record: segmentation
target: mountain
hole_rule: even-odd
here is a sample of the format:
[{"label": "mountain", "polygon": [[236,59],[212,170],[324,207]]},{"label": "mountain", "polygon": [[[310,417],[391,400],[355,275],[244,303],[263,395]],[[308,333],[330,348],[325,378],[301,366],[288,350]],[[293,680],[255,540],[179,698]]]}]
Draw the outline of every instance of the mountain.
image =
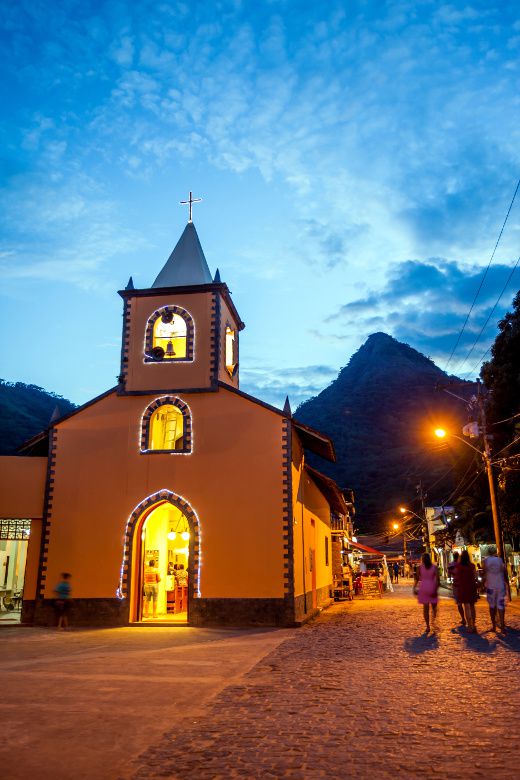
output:
[{"label": "mountain", "polygon": [[[312,464],[332,477],[343,487],[352,487],[356,498],[357,525],[364,530],[378,530],[388,526],[388,520],[403,502],[418,512],[417,487],[421,479],[429,493],[427,503],[436,505],[448,497],[453,485],[454,472],[446,474],[454,464],[455,449],[439,443],[432,434],[434,428],[442,425],[459,434],[466,420],[466,409],[464,404],[436,388],[439,383],[446,385],[451,378],[426,357],[409,346],[384,333],[375,333],[370,336],[332,383],[318,395],[301,404],[295,414],[298,419],[330,435],[336,447],[337,464],[329,464],[311,457]],[[456,394],[469,397],[474,385],[457,380]]]},{"label": "mountain", "polygon": [[58,395],[46,391],[38,386],[25,384],[20,382],[10,383],[0,379],[0,455],[8,455],[15,454],[18,447],[24,442],[47,427],[54,410],[58,407],[60,417],[76,408],[74,404]]}]

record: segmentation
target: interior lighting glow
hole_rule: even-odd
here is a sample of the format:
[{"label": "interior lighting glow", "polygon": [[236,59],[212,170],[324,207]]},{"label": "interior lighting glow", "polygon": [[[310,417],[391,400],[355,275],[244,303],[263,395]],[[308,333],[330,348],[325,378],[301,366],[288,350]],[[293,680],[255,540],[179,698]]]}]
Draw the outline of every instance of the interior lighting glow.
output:
[{"label": "interior lighting glow", "polygon": [[167,533],[167,538],[172,541],[175,540],[176,536],[176,532],[175,531],[171,531]]},{"label": "interior lighting glow", "polygon": [[[155,310],[149,317],[144,331],[143,346],[143,362],[147,365],[163,365],[169,361],[167,359],[155,361],[145,360],[150,357],[147,353],[146,333],[148,329],[149,320],[156,314],[166,307],[174,304],[166,304]],[[183,308],[182,311],[186,313],[191,319],[193,327],[193,341],[192,350],[193,356],[191,360],[181,358],[176,356],[175,364],[182,363],[191,363],[195,362],[196,331],[195,324],[195,320],[187,309]],[[177,318],[181,317],[186,323],[183,316],[175,313],[174,317]],[[187,348],[187,336],[185,342],[185,351]],[[154,334],[152,334],[152,341],[155,342]],[[130,311],[127,315],[130,316]],[[159,321],[161,318],[159,315]]]},{"label": "interior lighting glow", "polygon": [[143,454],[153,451],[147,447],[145,448],[141,448],[142,433],[144,421],[144,417],[151,403],[155,403],[157,401],[165,400],[178,401],[186,406],[191,420],[191,448],[189,452],[184,452],[172,450],[163,454],[179,456],[189,456],[193,454],[194,450],[194,442],[195,438],[193,417],[191,408],[183,399],[178,396],[174,396],[170,394],[157,397],[154,401],[148,404],[142,413],[138,430],[138,445],[139,451]]},{"label": "interior lighting glow", "polygon": [[190,535],[188,531],[185,531],[181,533],[181,537],[184,541],[188,541],[190,537]]},{"label": "interior lighting glow", "polygon": [[[138,507],[146,503],[149,499],[157,497],[156,504],[164,502],[173,503],[160,494],[165,494],[169,497],[175,497],[186,503],[190,508],[196,520],[198,532],[197,537],[199,548],[199,566],[195,573],[194,591],[194,595],[197,599],[201,597],[200,585],[202,565],[202,528],[198,514],[189,501],[183,496],[165,488],[163,488],[149,495],[134,508],[128,517],[125,526],[125,532],[123,536],[123,554],[119,574],[119,584],[116,590],[116,597],[120,600],[124,600],[127,595],[123,588],[123,581],[126,564],[131,565],[131,545],[129,545],[129,560],[127,560],[127,553],[125,541],[128,535],[128,528],[134,514]],[[189,547],[181,548],[182,553],[189,556]],[[141,537],[144,541],[144,530]]]}]

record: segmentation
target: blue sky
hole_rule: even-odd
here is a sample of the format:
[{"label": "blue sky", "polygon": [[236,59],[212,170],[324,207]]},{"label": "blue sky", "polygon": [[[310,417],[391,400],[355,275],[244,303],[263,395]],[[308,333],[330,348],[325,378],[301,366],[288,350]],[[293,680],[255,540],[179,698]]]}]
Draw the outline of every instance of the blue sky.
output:
[{"label": "blue sky", "polygon": [[[382,330],[424,352],[444,367],[493,248],[519,175],[519,80],[520,16],[515,2],[282,2],[77,2],[22,0],[1,5],[2,107],[0,293],[0,377],[33,383],[81,403],[113,385],[118,372],[122,304],[117,292],[132,274],[137,287],[149,287],[185,227],[186,213],[177,203],[191,191],[205,199],[193,216],[211,270],[219,269],[247,326],[241,338],[241,387],[279,405],[287,391],[294,405],[325,387],[370,333]],[[520,285],[517,272],[473,354],[463,362],[519,254],[520,198],[516,202],[478,303],[449,369],[474,377],[479,358],[494,337],[497,323]]]}]

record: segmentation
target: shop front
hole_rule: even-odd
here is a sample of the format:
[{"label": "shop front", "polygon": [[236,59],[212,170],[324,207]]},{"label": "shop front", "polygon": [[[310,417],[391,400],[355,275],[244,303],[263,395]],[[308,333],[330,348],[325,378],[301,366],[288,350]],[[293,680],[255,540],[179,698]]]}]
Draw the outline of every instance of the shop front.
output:
[{"label": "shop front", "polygon": [[32,522],[28,519],[15,519],[1,518],[0,523],[0,621],[11,623],[20,622],[24,585],[28,545]]}]

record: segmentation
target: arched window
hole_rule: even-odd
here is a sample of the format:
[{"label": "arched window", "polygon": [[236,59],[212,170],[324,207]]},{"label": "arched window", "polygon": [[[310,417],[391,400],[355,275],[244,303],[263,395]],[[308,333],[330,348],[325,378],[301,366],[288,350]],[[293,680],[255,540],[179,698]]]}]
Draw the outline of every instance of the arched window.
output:
[{"label": "arched window", "polygon": [[155,452],[186,453],[191,452],[191,415],[188,406],[177,397],[167,396],[156,400],[147,407],[142,419],[141,442],[141,453],[148,453]]},{"label": "arched window", "polygon": [[153,313],[148,320],[145,337],[145,362],[158,362],[193,361],[193,343],[194,329],[192,317],[187,311],[177,306],[164,306]]}]

